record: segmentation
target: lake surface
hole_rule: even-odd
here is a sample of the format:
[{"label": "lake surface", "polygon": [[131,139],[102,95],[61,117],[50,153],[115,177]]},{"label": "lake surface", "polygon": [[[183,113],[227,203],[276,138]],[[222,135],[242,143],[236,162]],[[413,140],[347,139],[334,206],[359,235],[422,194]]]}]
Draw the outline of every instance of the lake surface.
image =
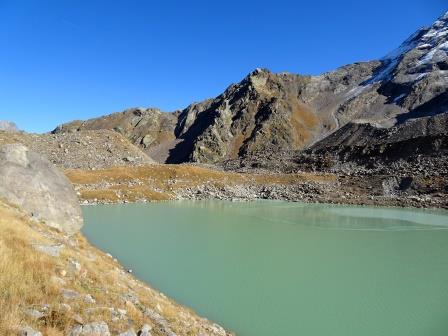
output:
[{"label": "lake surface", "polygon": [[242,336],[280,336],[284,335],[327,336],[444,336],[448,335],[448,211],[407,210],[391,208],[358,207],[272,202],[238,203],[213,201],[180,201],[163,203],[89,206],[83,208],[86,223],[83,231],[93,244],[118,258],[125,267],[133,269],[135,275],[179,302]]}]

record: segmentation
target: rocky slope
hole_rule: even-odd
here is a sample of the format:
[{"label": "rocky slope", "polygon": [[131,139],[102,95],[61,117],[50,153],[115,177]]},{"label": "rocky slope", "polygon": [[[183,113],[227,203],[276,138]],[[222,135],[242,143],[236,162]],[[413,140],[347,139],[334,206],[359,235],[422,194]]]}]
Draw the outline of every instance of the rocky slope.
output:
[{"label": "rocky slope", "polygon": [[0,145],[12,143],[20,143],[41,154],[48,158],[52,163],[62,168],[96,169],[122,165],[131,166],[146,164],[150,164],[154,161],[149,157],[140,149],[131,143],[124,137],[116,132],[108,130],[101,130],[97,131],[85,131],[73,133],[53,134],[31,134],[23,132],[15,132],[15,133],[0,131]]},{"label": "rocky slope", "polygon": [[35,153],[20,144],[10,144],[0,148],[0,335],[40,336],[44,335],[93,336],[134,336],[138,334],[142,336],[158,335],[163,336],[190,335],[229,335],[223,328],[199,317],[191,311],[176,304],[165,296],[133,278],[112,257],[93,248],[79,232],[83,222],[77,197],[71,184],[62,173],[40,154]]},{"label": "rocky slope", "polygon": [[86,121],[77,121],[59,126],[54,132],[59,133],[90,129],[114,129],[129,138],[132,142],[145,148],[161,161],[172,163],[187,162],[217,163],[222,161],[252,156],[261,151],[275,152],[306,149],[339,129],[346,130],[345,125],[367,123],[379,129],[397,126],[411,119],[437,115],[448,111],[448,12],[428,28],[421,28],[397,49],[378,61],[351,64],[319,76],[304,76],[287,73],[275,74],[263,69],[257,69],[237,84],[232,85],[216,98],[193,104],[183,110],[172,113],[163,113],[155,109],[134,109]]},{"label": "rocky slope", "polygon": [[372,173],[361,170],[354,174],[341,170],[335,173],[331,172],[326,173],[297,171],[296,165],[290,172],[273,172],[274,168],[264,169],[250,167],[249,169],[240,168],[241,172],[227,171],[189,165],[155,165],[150,167],[120,167],[94,171],[74,170],[66,170],[65,173],[78,192],[83,203],[121,203],[187,199],[200,200],[215,199],[237,201],[249,201],[267,199],[306,202],[338,203],[349,204],[448,208],[448,166],[443,167],[445,175],[437,175],[429,169],[419,171],[414,169],[415,165],[403,166],[400,172],[379,171]]},{"label": "rocky slope", "polygon": [[175,145],[176,139],[174,132],[176,125],[178,113],[162,113],[159,109],[151,108],[146,109],[142,108],[135,108],[119,112],[106,116],[85,121],[76,121],[58,126],[52,133],[57,134],[74,133],[84,130],[113,130],[121,134],[135,144],[140,146],[152,157],[156,157],[160,163],[167,159],[168,149]]},{"label": "rocky slope", "polygon": [[57,336],[108,336],[112,335],[129,336],[140,336],[212,335],[221,336],[230,335],[222,327],[198,316],[190,310],[175,303],[164,295],[132,277],[112,256],[96,249],[79,233],[69,236],[54,230],[30,217],[17,208],[0,200],[0,309],[0,334],[6,336],[13,335],[36,336],[48,335]]}]

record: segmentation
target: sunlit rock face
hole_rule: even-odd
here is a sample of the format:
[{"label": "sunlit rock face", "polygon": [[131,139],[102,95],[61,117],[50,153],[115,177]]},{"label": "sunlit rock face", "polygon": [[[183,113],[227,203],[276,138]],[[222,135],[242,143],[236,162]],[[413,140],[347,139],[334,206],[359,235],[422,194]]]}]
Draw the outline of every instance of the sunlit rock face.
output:
[{"label": "sunlit rock face", "polygon": [[76,194],[71,184],[62,172],[41,155],[28,150],[29,149],[20,144],[11,144],[0,147],[0,197],[13,204],[18,206],[24,211],[33,217],[44,222],[49,226],[55,228],[68,234],[76,233],[83,226],[83,218]]}]

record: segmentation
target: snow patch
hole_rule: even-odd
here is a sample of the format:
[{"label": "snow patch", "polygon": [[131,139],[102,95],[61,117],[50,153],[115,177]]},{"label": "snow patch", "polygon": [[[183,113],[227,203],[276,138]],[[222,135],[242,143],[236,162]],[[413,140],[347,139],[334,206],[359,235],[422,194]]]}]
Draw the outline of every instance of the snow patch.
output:
[{"label": "snow patch", "polygon": [[448,52],[448,41],[445,42],[431,49],[431,51],[430,51],[421,58],[417,64],[417,66],[426,65],[424,64],[429,64],[432,60],[436,52],[441,51]]},{"label": "snow patch", "polygon": [[345,92],[345,97],[348,101],[349,100],[361,94],[370,87],[371,87],[370,83],[369,85],[362,86],[358,86],[353,88],[346,93]]},{"label": "snow patch", "polygon": [[391,52],[381,59],[383,62],[383,69],[378,73],[371,78],[365,83],[370,84],[382,81],[387,79],[391,76],[393,71],[397,66],[401,60],[404,54],[417,47],[417,46],[421,41],[415,37],[421,35],[422,31],[425,31],[425,29],[420,29],[412,35],[396,49]]},{"label": "snow patch", "polygon": [[406,94],[402,94],[400,95],[393,100],[394,103],[396,103],[400,101],[400,100],[406,96]]},{"label": "snow patch", "polygon": [[425,49],[432,48],[433,46],[433,45],[426,43],[424,44],[418,45],[417,48],[420,49]]}]

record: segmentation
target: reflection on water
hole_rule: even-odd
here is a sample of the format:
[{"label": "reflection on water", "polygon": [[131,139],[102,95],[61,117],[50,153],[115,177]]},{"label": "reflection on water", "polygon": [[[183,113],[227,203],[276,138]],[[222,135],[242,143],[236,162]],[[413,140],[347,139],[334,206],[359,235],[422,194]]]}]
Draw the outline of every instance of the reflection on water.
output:
[{"label": "reflection on water", "polygon": [[196,202],[180,201],[167,203],[90,206],[84,208],[86,224],[83,231],[94,244],[115,256],[138,276],[183,304],[191,307],[201,314],[244,336],[284,335],[337,336],[357,335],[370,336],[388,335],[401,336],[448,336],[448,212],[410,209],[362,207],[274,202],[237,203],[213,201]]}]

